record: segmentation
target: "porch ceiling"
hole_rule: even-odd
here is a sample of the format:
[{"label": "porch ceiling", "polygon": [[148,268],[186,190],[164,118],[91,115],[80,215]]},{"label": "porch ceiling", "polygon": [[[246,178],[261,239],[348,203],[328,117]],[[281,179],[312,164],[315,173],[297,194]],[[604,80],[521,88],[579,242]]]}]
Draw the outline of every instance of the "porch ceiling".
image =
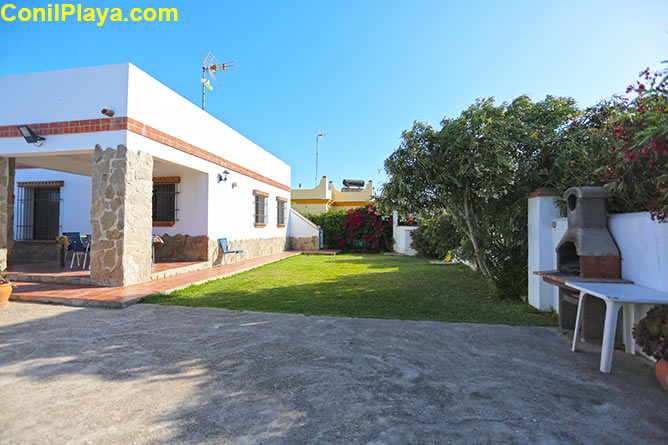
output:
[{"label": "porch ceiling", "polygon": [[[16,164],[31,167],[40,168],[88,176],[92,176],[92,152],[73,152],[65,154],[45,154],[16,157]],[[198,171],[193,169],[167,161],[158,158],[154,158],[153,176],[177,176],[181,174],[186,170],[191,171]]]},{"label": "porch ceiling", "polygon": [[92,151],[90,152],[79,152],[63,154],[44,154],[21,157],[16,157],[16,163],[22,165],[31,167],[42,168],[58,171],[88,176],[92,176]]}]

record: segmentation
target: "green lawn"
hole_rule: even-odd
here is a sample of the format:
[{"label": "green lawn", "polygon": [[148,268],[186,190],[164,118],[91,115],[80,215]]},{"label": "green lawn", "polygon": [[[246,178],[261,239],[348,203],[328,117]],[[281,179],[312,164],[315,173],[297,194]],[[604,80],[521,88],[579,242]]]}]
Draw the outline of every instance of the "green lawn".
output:
[{"label": "green lawn", "polygon": [[432,265],[428,260],[409,257],[352,254],[335,256],[313,255],[300,255],[286,259],[233,276],[186,288],[167,295],[154,295],[143,299],[147,303],[193,306],[204,306],[253,311],[295,313],[315,315],[448,321],[454,322],[493,323],[515,325],[556,325],[556,315],[540,312],[525,304],[515,304],[492,297],[492,288],[480,275],[463,265]]}]

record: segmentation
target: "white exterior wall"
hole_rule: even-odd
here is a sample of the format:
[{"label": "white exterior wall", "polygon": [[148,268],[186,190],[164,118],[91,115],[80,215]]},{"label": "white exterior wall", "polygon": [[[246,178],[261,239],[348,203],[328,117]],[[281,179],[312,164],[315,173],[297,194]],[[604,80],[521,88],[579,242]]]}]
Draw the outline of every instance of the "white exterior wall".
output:
[{"label": "white exterior wall", "polygon": [[[23,124],[101,118],[100,109],[105,108],[114,110],[117,116],[127,116],[128,64],[120,64],[55,71],[0,76],[0,90],[2,94],[0,98],[0,125]],[[22,144],[34,150],[34,147],[21,140]],[[50,137],[42,148],[46,150],[50,142]]]},{"label": "white exterior wall", "polygon": [[252,142],[197,106],[174,92],[133,65],[129,64],[128,116],[141,122],[249,169],[290,187],[290,166]]},{"label": "white exterior wall", "polygon": [[[165,161],[198,170],[208,175],[206,185],[198,180],[196,198],[200,202],[192,210],[200,220],[182,224],[179,231],[174,225],[171,233],[206,234],[213,239],[224,237],[232,240],[283,237],[287,236],[287,229],[277,227],[277,196],[290,200],[290,192],[159,143],[137,134],[129,133],[128,147],[138,147]],[[290,167],[280,160],[134,66],[129,64],[128,115],[134,119],[196,146],[289,187],[291,179]],[[260,229],[254,226],[254,206],[253,189],[268,193],[268,224]],[[227,182],[218,183],[217,175],[225,170],[230,172]],[[186,204],[185,192],[186,184],[182,184],[181,203]],[[181,210],[181,219],[185,219],[185,211]],[[205,225],[206,231],[200,232]]]},{"label": "white exterior wall", "polygon": [[[0,76],[0,126],[52,122],[95,119],[105,117],[99,112],[103,108],[113,109],[117,116],[127,116],[128,64],[122,64],[57,71]],[[115,147],[126,142],[126,131],[111,131],[106,132],[54,135],[48,136],[40,148],[26,142],[21,138],[0,138],[0,155],[23,156],[35,158],[41,167],[89,175],[92,162],[92,152],[96,143],[104,147]],[[91,152],[90,164],[78,165],[74,162],[44,155]]]},{"label": "white exterior wall", "polygon": [[208,211],[207,207],[208,197],[208,186],[207,184],[208,176],[204,173],[183,169],[177,173],[181,180],[179,187],[179,194],[177,198],[178,218],[173,227],[153,227],[153,233],[161,235],[166,234],[170,235],[185,234],[196,236],[201,235],[205,235],[208,233],[207,220]]},{"label": "white exterior wall", "polygon": [[[230,172],[228,181],[218,183],[216,175],[223,169],[218,169],[209,176],[209,188],[211,192],[209,200],[209,237],[215,239],[223,237],[230,239],[251,239],[281,237],[287,236],[287,227],[277,227],[277,196],[289,199],[289,192],[277,188],[251,178],[246,177],[235,172]],[[258,190],[269,194],[268,201],[268,218],[266,227],[254,227],[254,199],[253,190]],[[231,186],[236,182],[236,188]]]},{"label": "white exterior wall", "polygon": [[290,214],[288,222],[288,236],[297,238],[308,237],[315,237],[320,235],[320,228],[298,212],[290,208],[289,214]]},{"label": "white exterior wall", "polygon": [[[86,176],[78,175],[43,169],[16,169],[15,183],[38,181],[63,181],[64,184],[60,192],[61,203],[60,210],[60,232],[79,232],[86,235],[91,233],[90,211],[91,205],[91,178]],[[18,202],[15,202],[15,237],[18,232],[16,226],[18,219]],[[18,186],[15,184],[15,196],[18,196]]]},{"label": "white exterior wall", "polygon": [[[622,278],[632,281],[638,285],[668,291],[668,224],[652,221],[651,216],[648,212],[609,215],[608,227],[620,251]],[[529,217],[529,272],[530,276],[529,303],[542,310],[558,309],[558,288],[554,286],[541,287],[531,286],[531,281],[540,277],[531,278],[535,270],[556,270],[556,248],[567,228],[567,218],[558,217],[558,210],[554,208],[553,197],[530,198]],[[636,323],[652,305],[642,305],[634,315]],[[537,207],[530,202],[537,199],[543,200],[543,212],[532,211]],[[541,258],[540,262],[530,260],[533,258]],[[540,293],[536,296],[536,289],[540,289]],[[553,208],[549,209],[550,204]]]},{"label": "white exterior wall", "polygon": [[[114,110],[116,117],[129,117],[286,186],[286,190],[231,170],[227,182],[218,183],[217,178],[226,168],[130,131],[114,131],[57,135],[49,135],[39,149],[20,138],[0,138],[0,156],[16,157],[19,163],[90,176],[92,170],[92,152],[96,144],[106,148],[124,144],[130,149],[150,153],[156,162],[155,176],[180,176],[179,221],[172,227],[155,227],[154,233],[207,235],[212,238],[226,237],[233,240],[281,237],[287,236],[287,227],[277,228],[277,196],[290,200],[291,171],[289,166],[131,64],[120,64],[88,68],[0,77],[0,126],[106,118],[99,112],[103,108]],[[268,203],[269,219],[265,228],[254,227],[253,189],[269,193]],[[78,192],[90,195],[90,179]],[[55,176],[50,172],[33,180],[46,180]],[[17,181],[25,180],[20,174],[17,170]],[[90,201],[88,197],[86,211],[89,215]],[[70,230],[69,223],[64,222],[63,228]],[[89,216],[84,219],[90,228]]]}]

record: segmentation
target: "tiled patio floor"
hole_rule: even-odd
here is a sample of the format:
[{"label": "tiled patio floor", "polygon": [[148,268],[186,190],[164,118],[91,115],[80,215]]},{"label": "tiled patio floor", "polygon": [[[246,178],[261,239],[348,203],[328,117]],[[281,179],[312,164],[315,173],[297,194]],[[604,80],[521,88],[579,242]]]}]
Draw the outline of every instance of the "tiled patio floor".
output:
[{"label": "tiled patio floor", "polygon": [[[83,284],[90,285],[90,270],[75,267],[71,270],[68,263],[63,269],[58,262],[37,262],[35,263],[27,263],[17,264],[10,267],[7,272],[8,278],[13,281],[24,281],[48,283]],[[162,278],[183,273],[190,272],[208,267],[207,262],[195,261],[174,262],[163,262],[155,263],[152,268],[152,279]]]},{"label": "tiled patio floor", "polygon": [[79,279],[87,279],[90,275],[90,271],[77,268],[70,269],[68,263],[65,268],[61,268],[59,262],[36,262],[34,263],[23,263],[10,266],[7,271],[11,279],[16,280],[26,276],[35,276],[40,277],[47,276],[56,278]]},{"label": "tiled patio floor", "polygon": [[138,302],[145,296],[161,293],[166,293],[192,285],[235,274],[301,253],[289,251],[243,261],[235,264],[199,270],[183,274],[152,280],[148,282],[122,287],[104,287],[82,284],[52,283],[36,282],[13,282],[16,286],[11,296],[11,300],[64,304],[74,306],[96,306],[116,308],[122,308]]}]

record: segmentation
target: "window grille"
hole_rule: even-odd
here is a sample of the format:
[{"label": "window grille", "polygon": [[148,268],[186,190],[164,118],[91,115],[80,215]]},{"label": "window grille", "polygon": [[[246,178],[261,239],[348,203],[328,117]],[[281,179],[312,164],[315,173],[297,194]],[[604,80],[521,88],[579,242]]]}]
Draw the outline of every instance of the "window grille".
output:
[{"label": "window grille", "polygon": [[254,220],[255,224],[267,224],[268,220],[268,196],[262,194],[254,193]]},{"label": "window grille", "polygon": [[287,201],[277,199],[277,224],[280,225],[285,225],[286,223],[287,205]]},{"label": "window grille", "polygon": [[180,192],[179,191],[179,183],[160,183],[154,182],[153,187],[153,199],[152,203],[153,219],[154,222],[174,222],[179,220],[178,196]]},{"label": "window grille", "polygon": [[59,186],[40,186],[36,185],[24,186],[19,185],[17,189],[16,223],[15,240],[55,240],[60,232],[60,206],[61,202]]}]

